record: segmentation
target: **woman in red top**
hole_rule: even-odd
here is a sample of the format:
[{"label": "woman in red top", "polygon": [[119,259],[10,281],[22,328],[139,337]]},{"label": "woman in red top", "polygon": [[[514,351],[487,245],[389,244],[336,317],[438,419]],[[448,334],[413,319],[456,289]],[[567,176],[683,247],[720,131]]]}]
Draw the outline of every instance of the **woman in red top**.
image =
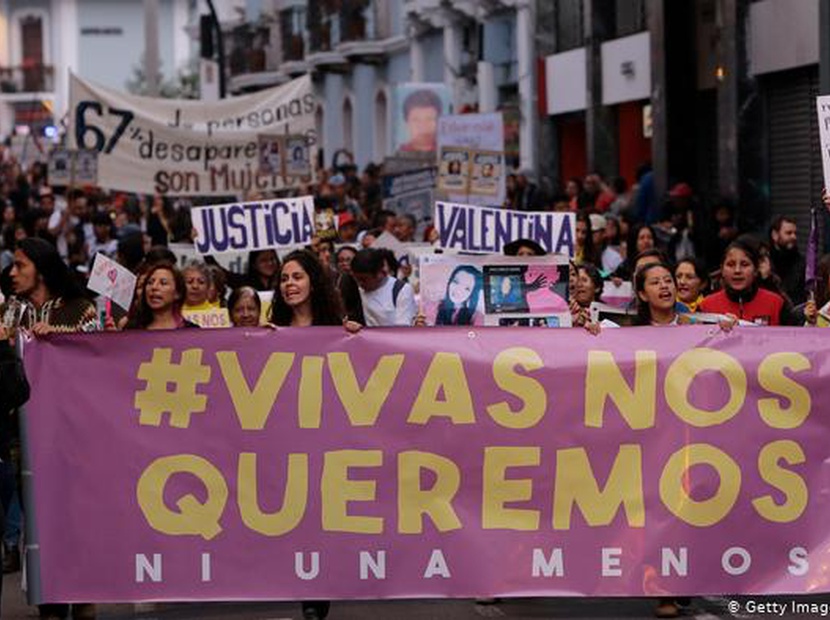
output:
[{"label": "woman in red top", "polygon": [[742,240],[735,240],[727,247],[721,267],[721,276],[724,287],[719,291],[706,297],[700,304],[700,312],[733,315],[740,320],[758,324],[775,326],[792,323],[789,313],[785,311],[785,300],[779,295],[759,287],[759,254],[754,246]]}]

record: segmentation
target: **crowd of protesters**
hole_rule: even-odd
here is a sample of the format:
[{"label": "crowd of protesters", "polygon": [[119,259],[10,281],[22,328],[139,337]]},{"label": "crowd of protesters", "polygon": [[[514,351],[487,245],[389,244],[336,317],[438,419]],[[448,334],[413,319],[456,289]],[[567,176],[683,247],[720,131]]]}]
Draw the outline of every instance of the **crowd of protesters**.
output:
[{"label": "crowd of protesters", "polygon": [[[129,329],[173,329],[197,327],[187,317],[189,312],[226,307],[231,323],[236,327],[341,325],[352,334],[364,327],[426,325],[407,266],[399,264],[393,252],[370,247],[384,233],[401,242],[435,243],[435,230],[409,214],[399,214],[383,209],[380,166],[369,165],[361,175],[354,166],[319,173],[317,184],[300,192],[314,192],[319,222],[327,218],[336,223],[309,246],[281,258],[273,249],[249,253],[246,273],[230,273],[212,259],[180,266],[167,245],[193,241],[188,204],[159,196],[135,196],[89,188],[60,189],[49,186],[44,164],[35,164],[24,171],[0,146],[0,287],[4,299],[0,329],[0,375],[4,392],[9,381],[16,381],[17,398],[0,396],[0,459],[7,469],[0,470],[2,508],[6,516],[3,572],[18,571],[21,528],[19,495],[10,464],[15,462],[16,436],[8,410],[21,399],[24,386],[9,343],[19,329],[41,336],[47,333]],[[576,251],[571,270],[570,307],[574,325],[597,331],[590,305],[602,301],[603,288],[630,280],[634,291],[630,316],[637,325],[684,325],[711,314],[730,324],[830,325],[830,254],[818,262],[814,292],[805,284],[805,258],[797,247],[799,231],[793,218],[777,217],[763,236],[748,234],[737,226],[735,208],[727,200],[704,205],[687,183],[676,183],[664,198],[654,196],[652,174],[644,167],[634,187],[621,179],[607,180],[594,173],[567,181],[561,195],[535,183],[532,172],[520,171],[507,176],[507,209],[576,212]],[[131,310],[113,308],[102,316],[84,283],[97,252],[114,259],[139,277]],[[529,256],[545,253],[535,242],[518,240],[505,249],[510,255]],[[463,324],[471,309],[442,308],[437,324]],[[678,616],[680,601],[665,599],[655,610],[660,617]],[[306,618],[325,617],[329,605],[308,603],[303,607]],[[65,606],[43,606],[42,617],[65,617],[69,610]],[[94,608],[79,605],[74,617],[92,617]],[[271,293],[266,312],[262,293]]]}]

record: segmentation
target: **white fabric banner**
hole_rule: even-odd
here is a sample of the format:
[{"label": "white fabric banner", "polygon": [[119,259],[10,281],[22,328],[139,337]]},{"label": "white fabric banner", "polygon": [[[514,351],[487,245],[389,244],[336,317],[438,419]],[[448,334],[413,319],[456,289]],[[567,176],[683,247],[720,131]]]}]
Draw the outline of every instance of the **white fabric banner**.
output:
[{"label": "white fabric banner", "polygon": [[311,161],[315,161],[317,149],[314,117],[317,106],[310,77],[304,76],[282,86],[248,95],[208,103],[204,101],[150,98],[122,93],[93,84],[72,75],[70,97],[71,143],[74,148],[98,151],[98,185],[105,188],[149,194],[223,196],[268,192],[302,184],[309,179],[260,171],[258,135],[303,136],[309,147]]}]

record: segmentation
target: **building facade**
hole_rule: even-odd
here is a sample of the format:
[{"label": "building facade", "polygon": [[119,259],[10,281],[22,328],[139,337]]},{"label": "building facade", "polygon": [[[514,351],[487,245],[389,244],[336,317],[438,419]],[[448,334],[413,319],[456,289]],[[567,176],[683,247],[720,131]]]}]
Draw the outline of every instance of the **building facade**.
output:
[{"label": "building facade", "polygon": [[[145,46],[145,9],[143,0],[122,0],[115,2],[104,0],[0,0],[0,138],[12,135],[16,126],[28,126],[34,131],[60,122],[68,108],[70,71],[90,80],[118,90],[126,90],[128,82],[140,72]],[[175,80],[179,72],[187,69],[198,50],[185,31],[197,20],[203,4],[192,0],[158,0],[158,34],[160,67],[163,81]]]},{"label": "building facade", "polygon": [[231,95],[279,84],[311,71],[322,103],[318,112],[318,130],[327,166],[339,152],[348,151],[360,167],[393,155],[393,131],[398,119],[393,108],[394,86],[412,82],[444,83],[450,89],[453,111],[505,111],[508,145],[514,165],[535,166],[535,145],[530,128],[538,116],[533,112],[534,84],[533,37],[519,36],[531,29],[533,3],[523,0],[456,1],[428,0],[265,0],[249,3],[246,23],[224,28],[231,47],[229,65]]},{"label": "building facade", "polygon": [[545,68],[540,74],[542,170],[560,188],[569,177],[581,177],[591,170],[633,181],[640,164],[652,163],[659,196],[675,182],[686,181],[710,204],[722,197],[736,203],[743,224],[761,230],[774,214],[796,214],[803,230],[807,230],[810,205],[818,205],[823,184],[815,99],[820,92],[830,92],[829,47],[820,36],[830,28],[827,0],[558,0],[538,2],[537,40]]}]

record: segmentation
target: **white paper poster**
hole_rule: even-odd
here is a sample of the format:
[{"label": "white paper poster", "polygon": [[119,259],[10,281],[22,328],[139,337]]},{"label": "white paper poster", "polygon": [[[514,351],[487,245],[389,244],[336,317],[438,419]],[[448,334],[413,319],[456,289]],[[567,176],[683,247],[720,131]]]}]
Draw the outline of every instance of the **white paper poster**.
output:
[{"label": "white paper poster", "polygon": [[134,274],[113,260],[98,252],[94,260],[90,277],[87,284],[89,289],[111,300],[126,311],[130,309],[135,290],[137,278]]}]

